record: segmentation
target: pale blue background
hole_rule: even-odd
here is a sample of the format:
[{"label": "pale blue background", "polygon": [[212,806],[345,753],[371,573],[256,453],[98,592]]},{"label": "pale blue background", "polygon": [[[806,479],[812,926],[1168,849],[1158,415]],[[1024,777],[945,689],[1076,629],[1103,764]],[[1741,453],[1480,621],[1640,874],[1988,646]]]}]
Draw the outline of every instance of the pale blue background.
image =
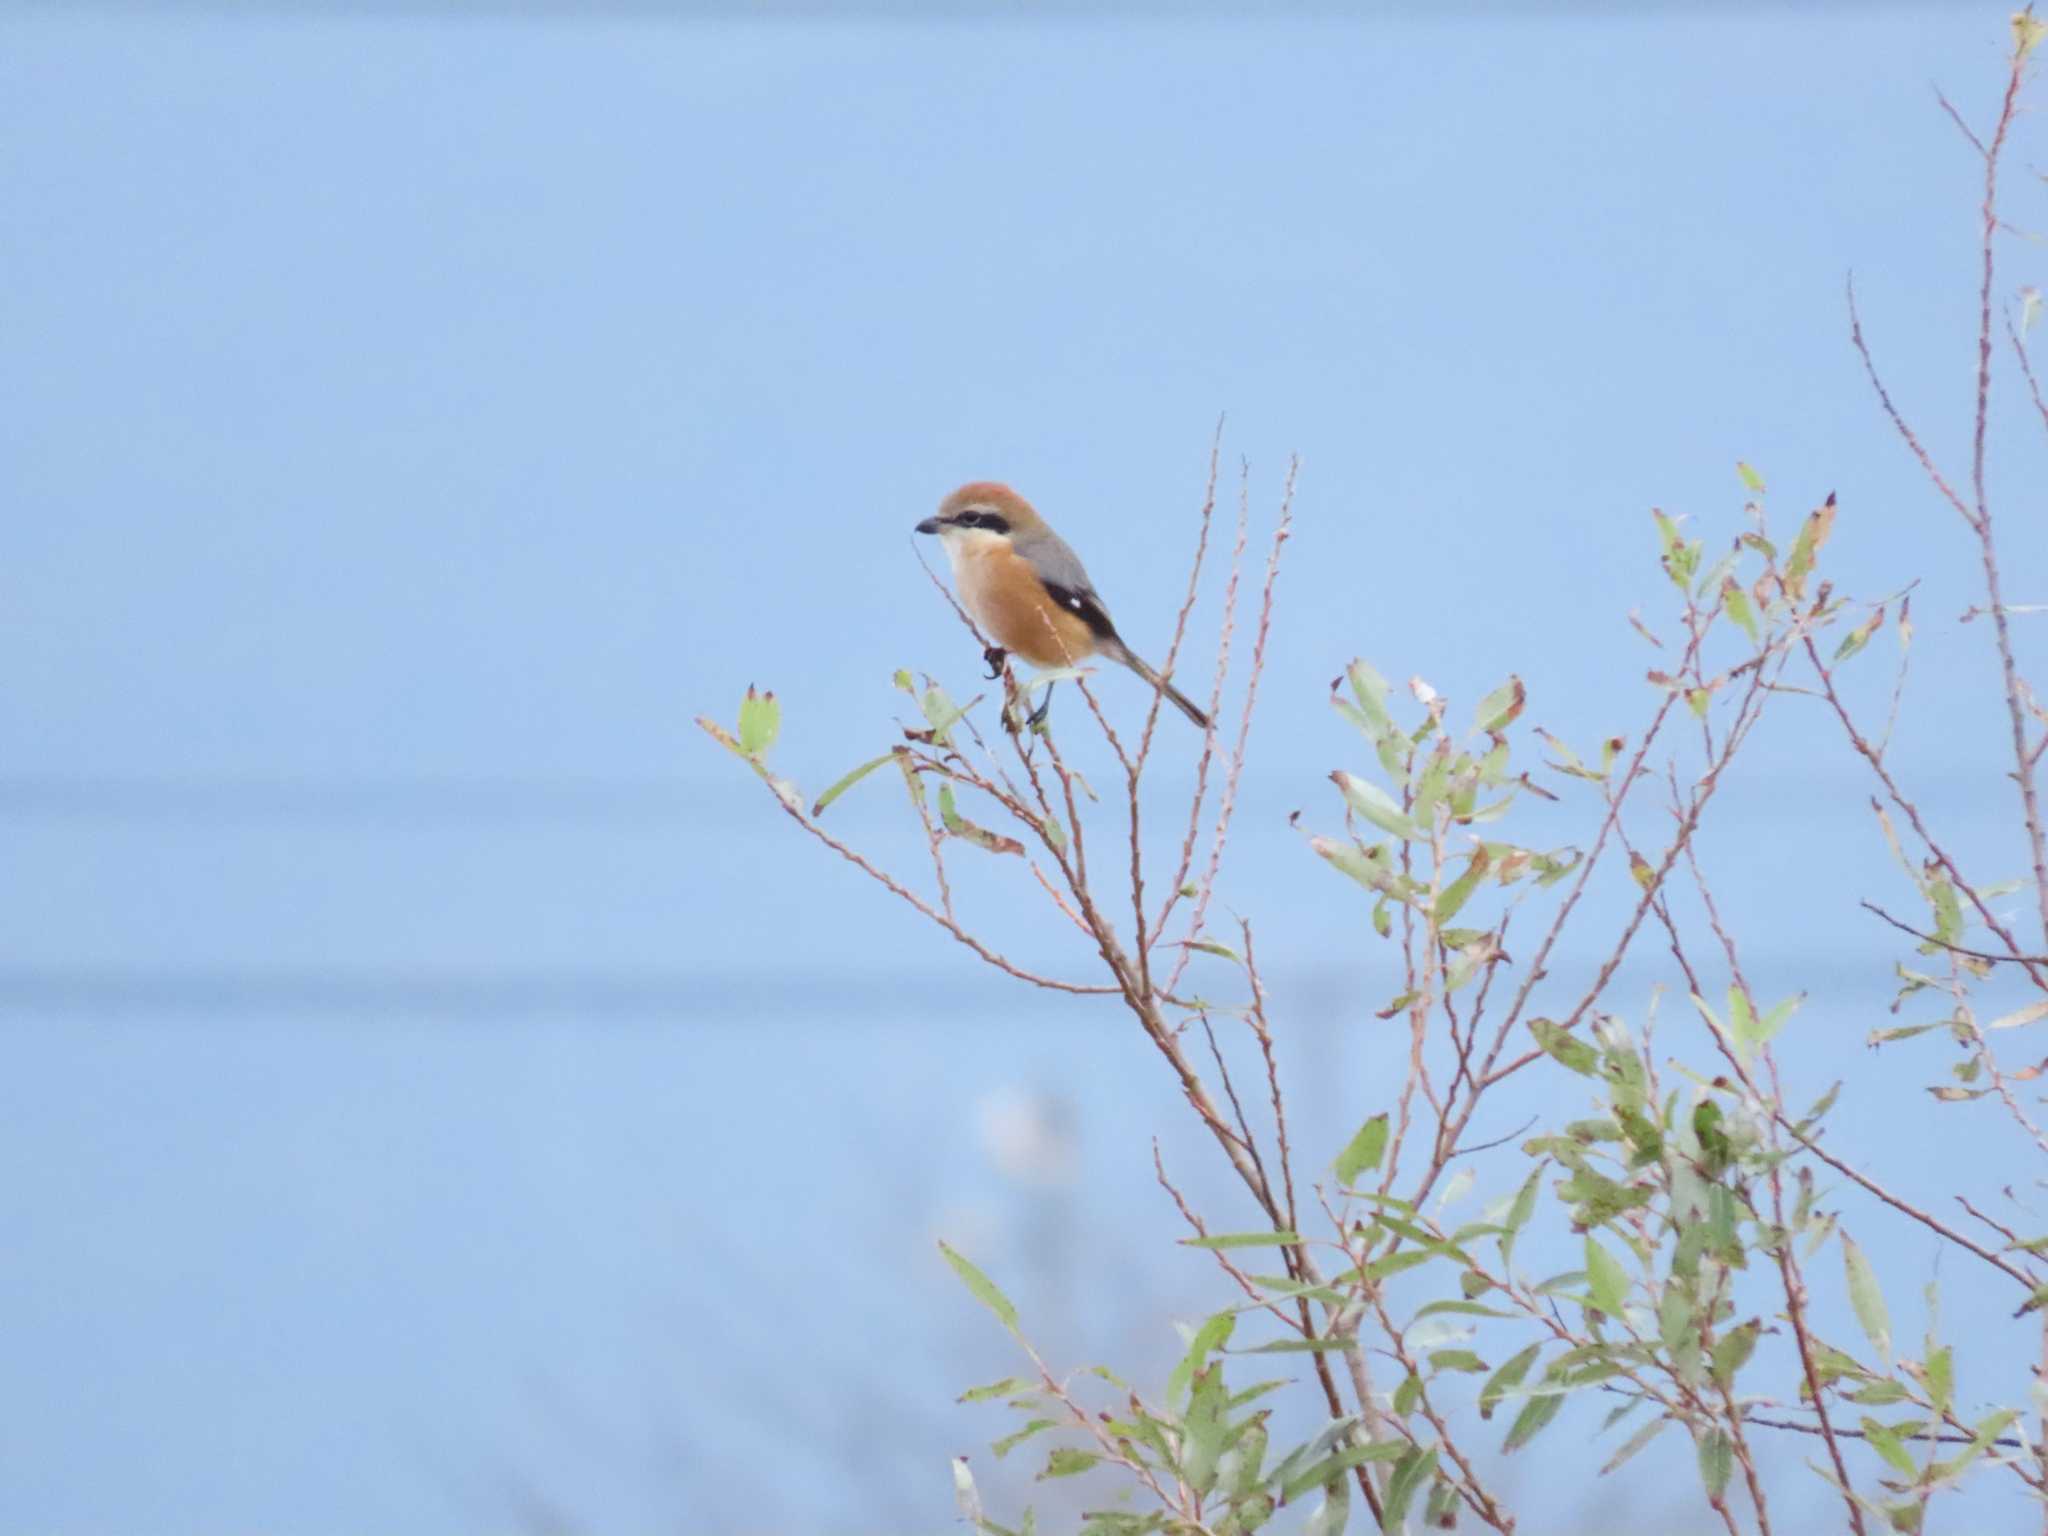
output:
[{"label": "pale blue background", "polygon": [[[1837,489],[1836,580],[1872,596],[1923,575],[1905,771],[1990,880],[2021,872],[1995,753],[2000,727],[1968,550],[1882,423],[1845,340],[1846,272],[1900,395],[1957,472],[1972,356],[1973,156],[1934,107],[1932,83],[1984,120],[2007,43],[2004,7],[1271,16],[713,15],[77,6],[0,9],[0,870],[0,1531],[940,1531],[952,1518],[944,1461],[1006,1427],[951,1394],[1012,1364],[1001,1336],[942,1273],[930,1239],[950,1235],[1005,1278],[1052,1356],[1158,1372],[1175,1346],[1162,1321],[1224,1300],[1150,1178],[1151,1135],[1220,1222],[1243,1214],[1143,1043],[1112,1008],[1022,992],[800,836],[689,719],[771,684],[786,703],[782,766],[812,791],[888,741],[896,666],[931,666],[967,688],[976,663],[910,556],[908,527],[960,479],[1010,478],[1068,532],[1141,649],[1165,633],[1218,412],[1267,518],[1290,451],[1305,464],[1265,704],[1224,899],[1261,923],[1311,1163],[1382,1099],[1388,964],[1356,895],[1302,850],[1285,813],[1333,822],[1324,773],[1365,755],[1323,704],[1324,682],[1358,652],[1469,700],[1514,669],[1540,722],[1584,745],[1645,718],[1650,654],[1621,615],[1663,601],[1645,509],[1662,504],[1725,536],[1739,517],[1738,456],[1770,475],[1780,527]],[[1786,1052],[1801,1092],[1850,1076],[1838,1134],[1923,1198],[2027,1177],[1992,1115],[1928,1102],[1942,1047],[1865,1055],[1893,950],[1853,901],[1902,891],[1861,809],[1867,786],[1809,701],[1791,699],[1762,734],[1705,848],[1767,992],[1814,991]],[[1532,1530],[1626,1530],[1693,1474],[1676,1434],[1596,1497],[1580,1490],[1596,1410],[1578,1407],[1545,1459],[1506,1464]],[[2000,459],[2012,601],[2043,600],[2042,439],[2014,412]],[[990,1107],[1022,1093],[1056,1100],[1077,1138],[1082,1178],[1034,1186],[991,1154]],[[2021,1389],[1983,1316],[2010,1300],[1946,1261],[1966,1402]],[[960,858],[975,917],[1070,971],[1084,961],[1011,883]],[[1917,1342],[1932,1249],[1840,1201],[1884,1265],[1901,1347]],[[898,795],[877,780],[833,813],[847,835],[896,866],[920,858]],[[2040,128],[2026,124],[2011,216],[2043,225]],[[1632,1011],[1668,970],[1648,942],[1613,1005]],[[1896,652],[1888,635],[1855,681],[1878,711]],[[1851,1341],[1829,1257],[1814,1281],[1832,1333]],[[2042,280],[2039,248],[2011,246],[2009,283]],[[1163,790],[1188,744],[1165,722]],[[1993,1496],[1976,1519],[2032,1519]],[[1561,986],[1597,957],[1566,947]]]}]

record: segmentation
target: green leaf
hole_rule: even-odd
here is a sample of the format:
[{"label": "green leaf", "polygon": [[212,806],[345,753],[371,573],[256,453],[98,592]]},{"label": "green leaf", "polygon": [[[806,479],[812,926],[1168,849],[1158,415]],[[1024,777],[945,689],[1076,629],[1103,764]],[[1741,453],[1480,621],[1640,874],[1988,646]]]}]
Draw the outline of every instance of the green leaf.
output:
[{"label": "green leaf", "polygon": [[1698,1339],[1694,1324],[1694,1308],[1691,1300],[1681,1286],[1675,1283],[1666,1285],[1659,1302],[1659,1339],[1667,1354],[1682,1366],[1684,1361],[1698,1354]]},{"label": "green leaf", "polygon": [[1547,1018],[1531,1019],[1528,1028],[1542,1050],[1579,1075],[1592,1076],[1598,1070],[1598,1052],[1593,1046],[1575,1037]]},{"label": "green leaf", "polygon": [[1348,1522],[1351,1484],[1346,1479],[1338,1478],[1325,1483],[1322,1502],[1302,1528],[1302,1536],[1340,1536]]},{"label": "green leaf", "polygon": [[1596,1476],[1605,1476],[1617,1469],[1650,1443],[1672,1420],[1661,1416],[1640,1426],[1630,1438],[1599,1470]]},{"label": "green leaf", "polygon": [[1994,1412],[1976,1425],[1970,1442],[1955,1456],[1933,1464],[1928,1470],[1929,1481],[1942,1482],[1951,1480],[1962,1472],[1980,1455],[1994,1444],[1997,1439],[2019,1416],[2016,1410],[2006,1409]]},{"label": "green leaf", "polygon": [[1349,1186],[1355,1182],[1359,1174],[1379,1167],[1389,1136],[1389,1114],[1382,1112],[1366,1120],[1336,1159],[1335,1174],[1339,1185]]},{"label": "green leaf", "polygon": [[1274,1246],[1293,1246],[1302,1242],[1299,1233],[1280,1231],[1214,1235],[1191,1239],[1180,1239],[1180,1245],[1198,1249],[1211,1250]]},{"label": "green leaf", "polygon": [[1532,1218],[1539,1192],[1539,1181],[1546,1165],[1540,1161],[1530,1172],[1517,1194],[1503,1224],[1506,1229],[1500,1240],[1501,1259],[1504,1268],[1510,1264],[1516,1237]]},{"label": "green leaf", "polygon": [[941,783],[938,799],[942,823],[948,833],[992,853],[1024,855],[1026,849],[1018,840],[982,828],[959,814],[951,784]]},{"label": "green leaf", "polygon": [[1398,1441],[1389,1443],[1377,1443],[1351,1447],[1328,1457],[1286,1482],[1282,1491],[1282,1503],[1290,1503],[1312,1489],[1326,1485],[1358,1465],[1396,1460],[1411,1448],[1405,1442]]},{"label": "green leaf", "polygon": [[1456,1527],[1460,1501],[1459,1489],[1441,1475],[1431,1485],[1429,1495],[1421,1521],[1423,1528],[1433,1530],[1450,1530]]},{"label": "green leaf", "polygon": [[927,791],[920,773],[911,754],[907,750],[893,754],[904,779],[909,796],[914,806],[922,817],[928,804]]},{"label": "green leaf", "polygon": [[1354,812],[1382,830],[1405,840],[1419,837],[1422,831],[1394,799],[1377,785],[1342,770],[1332,772],[1331,777]]},{"label": "green leaf", "polygon": [[1046,1429],[1056,1427],[1058,1421],[1052,1418],[1035,1418],[1018,1430],[991,1443],[991,1450],[999,1460],[1019,1444]]},{"label": "green leaf", "polygon": [[1745,462],[1738,460],[1736,466],[1738,474],[1747,490],[1753,495],[1761,496],[1765,491],[1765,480],[1755,469]]},{"label": "green leaf", "polygon": [[1731,1387],[1737,1374],[1752,1355],[1761,1329],[1760,1320],[1753,1319],[1726,1333],[1717,1340],[1712,1351],[1713,1369],[1716,1380],[1724,1387]]},{"label": "green leaf", "polygon": [[1177,1409],[1185,1405],[1188,1389],[1195,1375],[1207,1362],[1209,1355],[1226,1345],[1234,1330],[1236,1319],[1234,1312],[1226,1310],[1210,1316],[1195,1332],[1183,1357],[1170,1373],[1166,1387],[1166,1401]]},{"label": "green leaf", "polygon": [[1432,1315],[1448,1314],[1478,1316],[1493,1318],[1506,1318],[1519,1315],[1468,1300],[1438,1300],[1425,1305],[1417,1311],[1410,1325]]},{"label": "green leaf", "polygon": [[1668,572],[1683,585],[1683,580],[1678,572],[1673,569],[1674,562],[1682,559],[1684,544],[1675,521],[1661,510],[1653,508],[1651,514],[1656,525],[1660,542],[1663,562]]},{"label": "green leaf", "polygon": [[1722,589],[1723,608],[1754,645],[1760,640],[1760,631],[1757,617],[1746,591],[1731,577],[1724,582]]},{"label": "green leaf", "polygon": [[1413,902],[1414,886],[1408,877],[1401,874],[1384,855],[1385,845],[1376,845],[1369,854],[1348,840],[1313,835],[1309,840],[1312,850],[1340,871],[1369,889],[1406,904]]},{"label": "green leaf", "polygon": [[1771,1008],[1754,1026],[1754,1038],[1759,1045],[1768,1044],[1778,1034],[1804,1001],[1804,993],[1783,1000]]},{"label": "green leaf", "polygon": [[1733,1466],[1733,1444],[1726,1432],[1715,1426],[1698,1437],[1697,1448],[1699,1470],[1710,1501],[1719,1501],[1724,1494]]},{"label": "green leaf", "polygon": [[988,1307],[1013,1335],[1019,1331],[1018,1315],[1013,1305],[981,1271],[944,1241],[938,1244],[944,1256],[974,1297]]},{"label": "green leaf", "polygon": [[738,738],[742,751],[749,757],[759,758],[773,745],[779,734],[780,708],[773,692],[759,692],[750,684],[740,709],[738,724]]},{"label": "green leaf", "polygon": [[943,689],[934,684],[926,689],[918,701],[933,742],[942,746],[950,744],[949,731],[978,700],[970,700],[968,704],[955,706]]},{"label": "green leaf", "polygon": [[1946,1413],[1952,1404],[1954,1392],[1953,1350],[1945,1346],[1929,1354],[1925,1368],[1927,1385],[1932,1405],[1938,1413]]},{"label": "green leaf", "polygon": [[1512,1453],[1528,1443],[1554,1420],[1566,1400],[1563,1395],[1554,1393],[1529,1398],[1519,1413],[1503,1443],[1503,1454]]},{"label": "green leaf", "polygon": [[1432,1352],[1429,1356],[1429,1363],[1434,1370],[1473,1373],[1485,1372],[1488,1368],[1485,1362],[1473,1351],[1466,1349],[1446,1349]]},{"label": "green leaf", "polygon": [[[1342,1293],[1327,1285],[1320,1285],[1307,1281],[1296,1281],[1286,1277],[1255,1276],[1250,1277],[1266,1294],[1267,1299],[1287,1300],[1302,1297],[1334,1306],[1342,1303],[1345,1299]],[[1237,1313],[1264,1306],[1262,1301],[1244,1301],[1231,1309]]]},{"label": "green leaf", "polygon": [[1045,1470],[1040,1475],[1041,1480],[1071,1476],[1087,1471],[1102,1459],[1098,1454],[1077,1449],[1062,1447],[1054,1450],[1049,1457]]},{"label": "green leaf", "polygon": [[1867,1443],[1881,1455],[1893,1468],[1906,1477],[1912,1477],[1919,1471],[1912,1456],[1898,1433],[1890,1426],[1865,1415],[1859,1422]]},{"label": "green leaf", "polygon": [[1886,614],[1885,606],[1879,605],[1866,620],[1851,630],[1844,638],[1835,652],[1832,661],[1838,663],[1847,659],[1861,650],[1884,621]]},{"label": "green leaf", "polygon": [[1382,1531],[1390,1534],[1402,1531],[1407,1512],[1416,1492],[1435,1472],[1439,1451],[1433,1446],[1425,1450],[1414,1448],[1397,1463],[1388,1481],[1383,1499]]},{"label": "green leaf", "polygon": [[1422,1382],[1419,1375],[1410,1372],[1403,1380],[1392,1396],[1392,1411],[1396,1417],[1405,1419],[1414,1409],[1422,1395]]},{"label": "green leaf", "polygon": [[1884,1360],[1889,1362],[1891,1349],[1888,1313],[1874,1270],[1858,1245],[1844,1232],[1841,1237],[1847,1283],[1853,1309],[1864,1332]]},{"label": "green leaf", "polygon": [[1179,1469],[1180,1479],[1197,1493],[1206,1494],[1213,1488],[1221,1455],[1226,1447],[1230,1427],[1224,1415],[1225,1391],[1220,1366],[1210,1366],[1199,1372],[1195,1380],[1191,1398],[1182,1422],[1183,1446]]},{"label": "green leaf", "polygon": [[1495,1407],[1519,1386],[1537,1359],[1541,1348],[1539,1343],[1529,1345],[1503,1363],[1484,1384],[1479,1397],[1479,1407],[1482,1419],[1490,1418]]},{"label": "green leaf", "polygon": [[1518,676],[1511,675],[1506,682],[1483,697],[1477,707],[1475,725],[1478,730],[1497,735],[1522,713],[1526,699],[1526,690]]},{"label": "green leaf", "polygon": [[999,1398],[1010,1397],[1037,1390],[1039,1382],[1026,1378],[1013,1376],[982,1386],[971,1388],[955,1400],[962,1404]]},{"label": "green leaf", "polygon": [[1381,1258],[1366,1266],[1362,1272],[1364,1277],[1371,1280],[1383,1279],[1418,1266],[1440,1256],[1462,1257],[1454,1246],[1446,1243],[1435,1243],[1426,1247],[1401,1250]]},{"label": "green leaf", "polygon": [[1393,723],[1385,704],[1391,692],[1390,684],[1366,661],[1357,658],[1349,666],[1347,673],[1358,710],[1364,716],[1364,727],[1375,742],[1393,730]]},{"label": "green leaf", "polygon": [[1238,1354],[1321,1353],[1342,1350],[1352,1342],[1348,1337],[1319,1337],[1315,1338],[1286,1338],[1232,1352]]},{"label": "green leaf", "polygon": [[813,805],[811,814],[815,817],[846,791],[876,769],[895,760],[895,753],[891,750],[851,770],[826,790]]},{"label": "green leaf", "polygon": [[1462,907],[1491,867],[1493,860],[1482,845],[1474,849],[1464,872],[1440,892],[1435,903],[1434,914],[1438,924],[1448,923]]},{"label": "green leaf", "polygon": [[1265,1381],[1235,1393],[1226,1402],[1226,1409],[1235,1410],[1256,1399],[1279,1389],[1293,1384],[1291,1379],[1282,1378]]},{"label": "green leaf", "polygon": [[1732,985],[1728,988],[1727,999],[1730,1033],[1742,1047],[1746,1056],[1756,1043],[1757,1023],[1747,997],[1738,987]]},{"label": "green leaf", "polygon": [[1264,1457],[1269,1444],[1268,1411],[1263,1410],[1247,1421],[1232,1447],[1226,1467],[1225,1492],[1234,1500],[1252,1492],[1260,1484]]},{"label": "green leaf", "polygon": [[1621,1318],[1629,1287],[1628,1277],[1622,1266],[1589,1232],[1585,1238],[1586,1270],[1593,1303],[1600,1310],[1617,1319]]}]

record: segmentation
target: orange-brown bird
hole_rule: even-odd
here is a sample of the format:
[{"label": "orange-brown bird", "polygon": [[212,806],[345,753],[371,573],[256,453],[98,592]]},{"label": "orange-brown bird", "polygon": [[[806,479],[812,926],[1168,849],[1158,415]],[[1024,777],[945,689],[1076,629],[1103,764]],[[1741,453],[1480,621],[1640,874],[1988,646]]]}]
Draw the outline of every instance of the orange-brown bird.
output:
[{"label": "orange-brown bird", "polygon": [[[917,532],[938,535],[948,556],[962,605],[999,651],[1012,652],[1039,667],[1071,666],[1097,654],[1124,665],[1161,692],[1199,727],[1209,729],[1209,717],[1124,644],[1077,556],[1022,496],[1001,483],[975,481],[946,496],[936,515],[917,524]],[[989,661],[999,667],[1002,656],[992,651]],[[1047,698],[1033,719],[1041,718],[1051,699]]]}]

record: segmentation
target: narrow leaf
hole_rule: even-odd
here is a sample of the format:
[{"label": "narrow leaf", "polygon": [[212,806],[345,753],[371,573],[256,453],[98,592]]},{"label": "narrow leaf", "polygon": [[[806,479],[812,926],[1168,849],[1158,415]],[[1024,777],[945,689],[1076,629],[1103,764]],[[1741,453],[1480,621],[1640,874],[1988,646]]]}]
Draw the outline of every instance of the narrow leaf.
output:
[{"label": "narrow leaf", "polygon": [[993,1312],[1008,1330],[1017,1334],[1019,1327],[1018,1315],[1013,1305],[979,1269],[945,1242],[941,1240],[938,1245],[946,1259],[973,1295]]},{"label": "narrow leaf", "polygon": [[1503,1454],[1512,1453],[1531,1441],[1557,1416],[1565,1400],[1561,1393],[1532,1397],[1525,1403],[1503,1443]]},{"label": "narrow leaf", "polygon": [[1621,1318],[1629,1287],[1627,1274],[1618,1260],[1589,1233],[1585,1238],[1586,1272],[1593,1302],[1600,1310],[1617,1319]]},{"label": "narrow leaf", "polygon": [[1495,1407],[1519,1386],[1537,1359],[1541,1343],[1530,1345],[1503,1363],[1486,1382],[1480,1393],[1479,1405],[1482,1418],[1490,1418]]},{"label": "narrow leaf", "polygon": [[1875,1272],[1861,1249],[1845,1232],[1841,1236],[1847,1283],[1853,1309],[1864,1332],[1884,1360],[1889,1361],[1891,1348],[1888,1314]]},{"label": "narrow leaf", "polygon": [[1412,1450],[1397,1463],[1388,1481],[1383,1500],[1382,1531],[1391,1535],[1403,1529],[1407,1512],[1416,1492],[1434,1472],[1438,1458],[1438,1449],[1433,1446],[1424,1451]]},{"label": "narrow leaf", "polygon": [[2048,1017],[2048,998],[2001,1016],[1988,1023],[1985,1027],[1991,1030],[2007,1029],[2033,1023]]},{"label": "narrow leaf", "polygon": [[1331,775],[1352,810],[1374,825],[1391,834],[1406,839],[1418,837],[1422,831],[1394,799],[1377,785],[1339,769]]},{"label": "narrow leaf", "polygon": [[1201,1238],[1180,1240],[1181,1245],[1199,1249],[1228,1249],[1269,1246],[1293,1246],[1302,1241],[1297,1233],[1290,1231],[1274,1231],[1206,1236]]},{"label": "narrow leaf", "polygon": [[1073,1448],[1064,1447],[1054,1450],[1050,1455],[1044,1472],[1040,1474],[1041,1479],[1056,1478],[1071,1476],[1087,1471],[1101,1460],[1098,1454]]},{"label": "narrow leaf", "polygon": [[1617,1469],[1650,1443],[1652,1439],[1672,1421],[1668,1418],[1660,1416],[1639,1427],[1626,1443],[1601,1467],[1596,1475],[1605,1476]]},{"label": "narrow leaf", "polygon": [[894,751],[881,755],[851,770],[822,793],[812,808],[812,815],[817,816],[847,790],[878,768],[895,760]]}]

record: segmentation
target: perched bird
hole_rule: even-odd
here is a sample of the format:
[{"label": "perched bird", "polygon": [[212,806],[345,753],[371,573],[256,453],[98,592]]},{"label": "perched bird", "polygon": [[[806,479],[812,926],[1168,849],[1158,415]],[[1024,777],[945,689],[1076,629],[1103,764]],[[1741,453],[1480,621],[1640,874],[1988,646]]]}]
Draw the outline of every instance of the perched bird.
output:
[{"label": "perched bird", "polygon": [[[988,660],[998,668],[1005,650],[1042,667],[1072,665],[1097,654],[1124,665],[1160,691],[1199,727],[1209,729],[1208,716],[1125,645],[1076,555],[1023,497],[1001,483],[975,481],[946,496],[936,515],[919,522],[916,532],[938,535],[949,557],[956,588],[966,611],[995,643]],[[1050,700],[1050,690],[1034,719],[1041,718]]]}]

